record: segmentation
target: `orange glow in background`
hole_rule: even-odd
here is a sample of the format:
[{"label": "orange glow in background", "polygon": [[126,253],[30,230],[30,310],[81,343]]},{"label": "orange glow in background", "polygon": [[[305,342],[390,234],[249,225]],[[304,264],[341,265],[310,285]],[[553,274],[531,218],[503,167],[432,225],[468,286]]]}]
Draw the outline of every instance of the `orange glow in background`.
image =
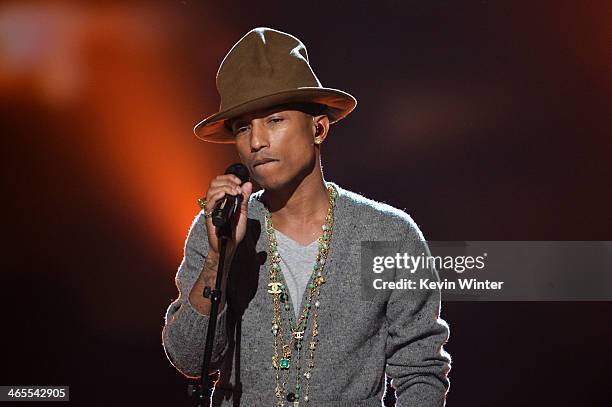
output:
[{"label": "orange glow in background", "polygon": [[[19,100],[41,105],[71,122],[75,131],[65,137],[63,148],[74,149],[71,153],[83,167],[93,169],[100,182],[115,190],[117,200],[108,203],[125,212],[120,215],[137,219],[142,228],[162,240],[162,245],[172,260],[181,255],[187,229],[198,210],[196,199],[205,193],[209,180],[235,158],[232,147],[213,146],[195,138],[191,130],[196,122],[217,110],[219,99],[213,88],[197,89],[183,68],[193,60],[176,60],[176,49],[181,46],[177,33],[181,23],[179,16],[169,16],[164,8],[114,5],[87,6],[75,4],[32,4],[12,3],[0,7],[0,90],[7,101]],[[198,73],[214,80],[218,56],[211,56],[210,71]],[[200,58],[216,48],[194,48]],[[220,38],[215,35],[214,42],[221,43]]]}]

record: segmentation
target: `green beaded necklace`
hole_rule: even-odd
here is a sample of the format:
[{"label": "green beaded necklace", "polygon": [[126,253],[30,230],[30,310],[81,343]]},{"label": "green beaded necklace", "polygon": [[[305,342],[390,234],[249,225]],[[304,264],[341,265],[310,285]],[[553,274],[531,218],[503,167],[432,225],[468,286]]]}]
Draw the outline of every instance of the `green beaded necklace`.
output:
[{"label": "green beaded necklace", "polygon": [[[297,320],[293,321],[294,313],[291,308],[285,282],[281,272],[280,255],[277,249],[278,245],[274,228],[272,222],[272,214],[266,209],[265,215],[267,236],[269,241],[270,279],[268,293],[273,296],[274,310],[271,329],[274,340],[274,353],[272,357],[272,365],[275,371],[275,377],[276,383],[274,391],[278,406],[284,406],[284,399],[293,403],[294,407],[298,407],[300,399],[308,403],[309,382],[314,366],[314,354],[317,346],[319,333],[318,316],[318,310],[320,306],[320,288],[325,282],[323,272],[330,248],[334,218],[334,210],[338,193],[334,186],[329,185],[327,189],[329,194],[329,207],[325,223],[322,227],[323,233],[319,239],[319,249],[307,287],[307,301]],[[306,333],[307,321],[312,312],[311,336],[308,345],[309,356],[306,371],[302,374],[301,358],[303,343],[306,339]],[[289,392],[283,397],[289,378],[289,373],[292,366],[295,371],[295,382],[294,391]],[[302,375],[305,380],[305,390],[302,397],[301,385]],[[288,341],[285,337],[285,326],[290,334]],[[283,318],[282,309],[286,310],[287,318]],[[294,349],[296,356],[292,355]]]}]

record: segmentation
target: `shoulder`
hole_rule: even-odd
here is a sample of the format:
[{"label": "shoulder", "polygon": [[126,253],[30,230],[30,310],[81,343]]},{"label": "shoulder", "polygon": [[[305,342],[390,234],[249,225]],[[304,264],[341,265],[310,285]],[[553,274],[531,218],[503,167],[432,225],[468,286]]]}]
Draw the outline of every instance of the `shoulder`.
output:
[{"label": "shoulder", "polygon": [[264,206],[261,201],[261,197],[264,191],[265,190],[261,189],[259,191],[253,192],[249,198],[248,207],[249,214],[249,218],[263,218],[264,210]]},{"label": "shoulder", "polygon": [[345,210],[350,214],[349,218],[371,230],[376,230],[390,238],[397,234],[405,237],[407,233],[411,235],[416,239],[423,240],[423,235],[419,227],[412,217],[406,210],[398,208],[384,202],[377,201],[367,197],[360,193],[343,188],[333,183],[329,183],[336,187]]},{"label": "shoulder", "polygon": [[259,189],[258,191],[253,192],[249,198],[249,207],[250,207],[261,204],[261,202],[260,200],[262,195],[264,191],[263,189]]}]

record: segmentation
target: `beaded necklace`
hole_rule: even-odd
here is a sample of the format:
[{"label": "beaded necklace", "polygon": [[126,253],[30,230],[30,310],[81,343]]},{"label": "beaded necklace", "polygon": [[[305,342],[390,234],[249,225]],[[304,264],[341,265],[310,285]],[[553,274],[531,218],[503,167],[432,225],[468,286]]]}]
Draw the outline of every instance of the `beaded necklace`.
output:
[{"label": "beaded necklace", "polygon": [[[338,193],[334,186],[329,185],[327,189],[329,194],[329,207],[326,217],[322,235],[319,239],[319,249],[307,287],[306,303],[297,320],[293,321],[294,312],[291,308],[285,282],[281,272],[280,257],[275,231],[272,222],[272,214],[266,209],[265,219],[269,245],[270,273],[268,293],[272,295],[274,307],[271,331],[274,339],[274,353],[272,357],[272,365],[275,371],[275,387],[274,391],[278,406],[284,406],[284,399],[293,403],[293,407],[298,407],[300,399],[307,404],[309,400],[309,383],[314,365],[314,356],[318,341],[319,330],[318,319],[318,310],[320,306],[320,288],[326,281],[323,275],[324,266],[328,257],[334,220],[334,210]],[[307,321],[312,311],[312,320],[310,340],[308,344],[308,359],[306,371],[302,373],[301,359],[303,344],[306,340],[306,333]],[[295,373],[295,382],[294,391],[289,392],[283,397],[289,379],[290,371],[293,366]],[[305,389],[302,397],[302,376],[305,381]],[[283,308],[287,316],[283,318]],[[289,331],[289,338],[284,334]]]}]

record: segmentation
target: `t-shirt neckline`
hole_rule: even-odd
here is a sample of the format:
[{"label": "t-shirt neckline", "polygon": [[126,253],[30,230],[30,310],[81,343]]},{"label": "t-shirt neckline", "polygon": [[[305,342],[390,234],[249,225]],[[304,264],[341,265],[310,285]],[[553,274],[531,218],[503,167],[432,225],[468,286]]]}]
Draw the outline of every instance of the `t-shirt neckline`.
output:
[{"label": "t-shirt neckline", "polygon": [[293,245],[302,249],[307,249],[314,245],[318,242],[319,239],[315,239],[314,241],[306,245],[303,245],[297,241],[291,238],[277,229],[275,228],[274,227],[275,232],[282,236]]}]

